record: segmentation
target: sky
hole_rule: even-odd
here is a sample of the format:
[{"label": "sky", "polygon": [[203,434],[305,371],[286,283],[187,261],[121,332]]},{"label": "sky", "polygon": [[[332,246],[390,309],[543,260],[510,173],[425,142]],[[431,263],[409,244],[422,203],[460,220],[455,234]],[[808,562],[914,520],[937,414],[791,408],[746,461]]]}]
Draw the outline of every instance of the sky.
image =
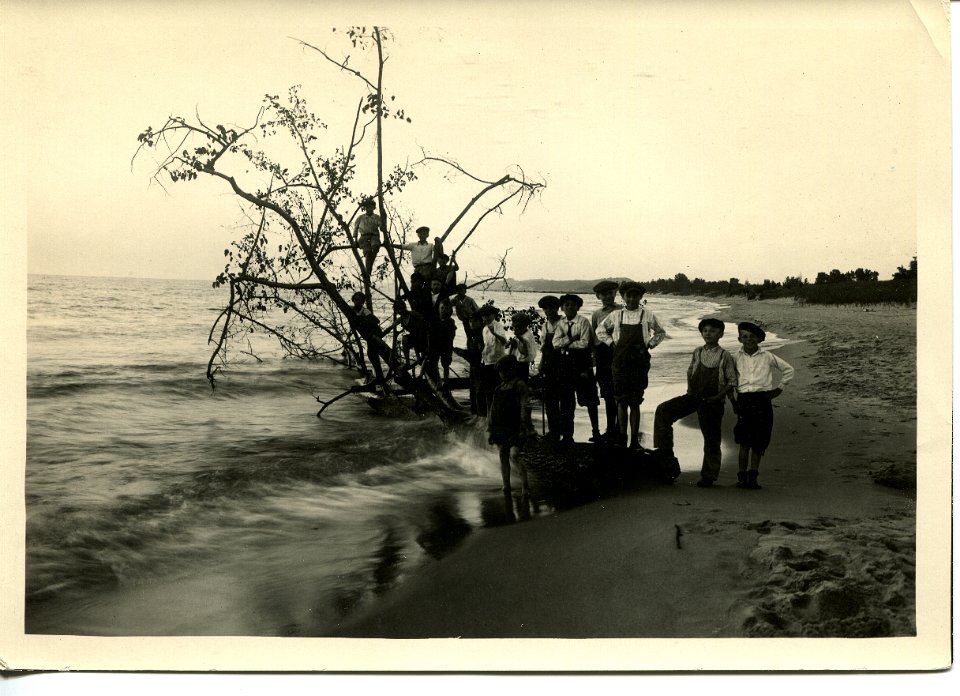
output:
[{"label": "sky", "polygon": [[[692,278],[760,281],[866,267],[886,278],[918,252],[918,231],[922,231],[927,149],[923,141],[930,77],[949,56],[947,38],[936,33],[935,3],[881,2],[595,2],[380,5],[307,2],[26,2],[15,0],[3,4],[3,76],[18,108],[16,145],[26,164],[17,171],[15,196],[20,206],[28,273],[211,279],[223,268],[223,253],[244,217],[220,181],[151,186],[152,160],[144,156],[131,163],[139,132],[172,114],[199,115],[209,123],[252,124],[265,93],[282,94],[295,83],[329,127],[331,147],[346,140],[360,90],[355,81],[294,41],[300,38],[342,56],[349,48],[332,28],[380,21],[394,36],[385,75],[386,90],[411,114],[412,124],[389,123],[385,147],[387,163],[416,161],[422,151],[454,157],[481,178],[497,178],[514,165],[547,186],[523,212],[511,206],[487,220],[458,257],[467,273],[482,274],[508,249],[508,275],[517,279],[627,277],[644,280],[684,273]],[[433,172],[411,187],[397,207],[419,224],[442,230],[477,190],[462,180],[449,184]]]}]

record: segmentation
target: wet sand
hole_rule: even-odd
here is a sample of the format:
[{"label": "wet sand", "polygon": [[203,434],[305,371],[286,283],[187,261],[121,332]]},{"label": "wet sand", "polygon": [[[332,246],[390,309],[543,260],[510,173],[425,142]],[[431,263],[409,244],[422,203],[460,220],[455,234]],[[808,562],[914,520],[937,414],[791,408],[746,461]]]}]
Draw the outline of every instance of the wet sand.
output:
[{"label": "wet sand", "polygon": [[[699,461],[682,461],[684,472],[672,486],[638,476],[609,491],[602,500],[537,519],[475,533],[455,551],[424,568],[392,593],[339,627],[337,636],[399,638],[440,637],[489,638],[869,637],[908,636],[915,634],[916,310],[909,308],[822,308],[775,301],[734,301],[717,316],[729,321],[750,319],[792,342],[776,351],[797,369],[796,379],[775,402],[774,440],[761,464],[761,491],[735,489],[737,465],[732,430],[735,418],[728,406],[724,421],[724,461],[717,487],[697,489]],[[677,443],[699,443],[694,417],[677,426]]]}]

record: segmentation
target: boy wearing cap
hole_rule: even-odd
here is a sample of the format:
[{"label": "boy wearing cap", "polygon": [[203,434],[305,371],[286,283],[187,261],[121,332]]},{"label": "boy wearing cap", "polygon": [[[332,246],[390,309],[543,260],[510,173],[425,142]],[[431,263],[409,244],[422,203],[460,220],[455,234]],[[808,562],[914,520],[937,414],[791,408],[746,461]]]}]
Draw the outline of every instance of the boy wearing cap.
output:
[{"label": "boy wearing cap", "polygon": [[429,227],[423,226],[416,229],[419,241],[412,243],[393,245],[395,248],[410,251],[412,261],[415,271],[420,273],[426,280],[433,277],[435,255],[434,252],[435,246],[440,242],[438,237],[433,244],[426,241],[430,231]]},{"label": "boy wearing cap", "polygon": [[380,235],[381,217],[374,212],[376,204],[372,198],[365,198],[361,204],[362,212],[356,219],[354,226],[354,234],[357,245],[363,253],[366,273],[368,277],[372,271],[375,258],[380,248]]},{"label": "boy wearing cap", "polygon": [[613,348],[612,372],[615,396],[619,408],[620,444],[626,444],[628,421],[630,430],[630,448],[639,448],[640,408],[648,382],[650,363],[650,349],[662,342],[667,335],[655,314],[639,304],[646,288],[635,282],[626,280],[619,289],[626,306],[613,311],[598,325],[597,338]]},{"label": "boy wearing cap", "polygon": [[[618,407],[614,394],[612,371],[612,361],[613,351],[611,347],[605,343],[598,341],[595,346],[595,365],[596,377],[601,397],[604,401],[606,420],[606,429],[604,436],[607,440],[613,442],[619,434],[618,421]],[[611,280],[603,280],[594,286],[593,291],[602,304],[600,308],[594,311],[591,316],[591,324],[595,334],[600,323],[611,311],[622,308],[615,300],[619,284]]]},{"label": "boy wearing cap", "polygon": [[721,427],[725,399],[732,394],[737,384],[737,373],[733,357],[718,344],[726,326],[719,319],[707,318],[699,322],[698,327],[705,344],[695,349],[687,370],[687,393],[662,403],[656,408],[654,428],[654,448],[673,459],[673,423],[695,412],[704,441],[701,477],[696,485],[700,487],[711,487],[719,475],[721,463]]},{"label": "boy wearing cap", "polygon": [[738,417],[734,430],[735,442],[740,446],[738,462],[739,466],[737,488],[759,489],[758,477],[760,461],[770,443],[773,421],[772,400],[781,394],[784,388],[793,378],[795,372],[793,367],[777,356],[761,348],[759,344],[765,340],[765,332],[754,323],[745,321],[738,324],[738,340],[742,347],[733,354],[738,374],[738,381],[733,404]]},{"label": "boy wearing cap", "polygon": [[555,440],[559,439],[561,430],[560,419],[560,394],[559,353],[553,344],[553,335],[561,320],[559,312],[560,302],[557,296],[544,296],[538,301],[538,305],[544,312],[545,320],[541,336],[539,371],[542,379],[543,389],[543,404],[547,425],[546,438]]},{"label": "boy wearing cap", "polygon": [[566,444],[573,443],[574,415],[576,404],[587,408],[593,434],[592,441],[599,443],[601,437],[598,425],[598,409],[599,401],[592,364],[592,349],[596,339],[590,321],[577,313],[583,304],[582,298],[573,294],[566,294],[558,298],[564,317],[560,319],[553,335],[552,346],[560,352],[560,417],[562,441]]}]

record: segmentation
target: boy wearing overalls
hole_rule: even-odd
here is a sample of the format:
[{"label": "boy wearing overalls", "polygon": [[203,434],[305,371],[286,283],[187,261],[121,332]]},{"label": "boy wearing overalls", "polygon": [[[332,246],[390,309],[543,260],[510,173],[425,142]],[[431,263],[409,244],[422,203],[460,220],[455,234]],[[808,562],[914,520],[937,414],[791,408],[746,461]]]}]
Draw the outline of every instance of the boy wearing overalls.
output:
[{"label": "boy wearing overalls", "polygon": [[732,393],[737,384],[737,374],[734,358],[717,344],[724,332],[724,322],[714,318],[700,320],[698,327],[705,344],[695,349],[687,373],[687,393],[661,403],[656,410],[654,428],[654,448],[673,459],[673,423],[695,412],[698,416],[699,426],[704,439],[703,458],[700,479],[696,485],[700,487],[711,487],[717,479],[721,465],[721,425],[726,397]]},{"label": "boy wearing overalls", "polygon": [[599,325],[597,331],[597,339],[613,347],[612,370],[615,397],[618,404],[618,419],[620,430],[620,445],[626,444],[628,422],[630,433],[630,449],[639,449],[640,408],[648,382],[650,363],[650,349],[658,345],[666,337],[666,333],[653,312],[640,307],[640,301],[645,291],[644,287],[634,281],[626,281],[621,286],[620,291],[626,307],[611,312]]}]

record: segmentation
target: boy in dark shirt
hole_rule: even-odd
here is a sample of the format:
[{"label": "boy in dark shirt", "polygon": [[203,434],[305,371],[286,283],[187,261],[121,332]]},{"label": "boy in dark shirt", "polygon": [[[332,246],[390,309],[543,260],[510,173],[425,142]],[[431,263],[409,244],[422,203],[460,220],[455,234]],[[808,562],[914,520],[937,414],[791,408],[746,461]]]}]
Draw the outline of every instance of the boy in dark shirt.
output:
[{"label": "boy in dark shirt", "polygon": [[507,354],[497,362],[496,368],[499,374],[499,384],[493,392],[487,427],[489,444],[498,446],[504,492],[511,489],[510,483],[511,463],[517,469],[521,480],[521,495],[526,497],[530,493],[526,467],[520,458],[519,454],[525,440],[532,432],[528,402],[528,388],[525,382],[516,375],[516,357]]}]

